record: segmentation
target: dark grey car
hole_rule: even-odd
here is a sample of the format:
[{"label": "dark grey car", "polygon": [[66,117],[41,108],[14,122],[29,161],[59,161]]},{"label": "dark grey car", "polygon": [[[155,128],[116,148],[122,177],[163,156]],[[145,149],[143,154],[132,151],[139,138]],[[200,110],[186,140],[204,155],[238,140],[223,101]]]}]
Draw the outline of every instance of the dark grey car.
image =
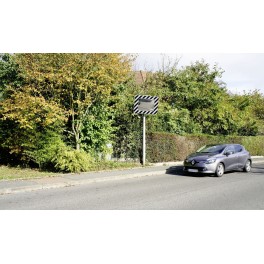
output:
[{"label": "dark grey car", "polygon": [[183,171],[186,172],[197,173],[210,174],[214,174],[220,178],[226,171],[233,171],[242,169],[246,172],[250,172],[252,164],[252,160],[250,154],[242,145],[236,144],[219,144],[217,145],[207,145],[201,148],[196,152],[188,156],[184,161],[184,166]]}]

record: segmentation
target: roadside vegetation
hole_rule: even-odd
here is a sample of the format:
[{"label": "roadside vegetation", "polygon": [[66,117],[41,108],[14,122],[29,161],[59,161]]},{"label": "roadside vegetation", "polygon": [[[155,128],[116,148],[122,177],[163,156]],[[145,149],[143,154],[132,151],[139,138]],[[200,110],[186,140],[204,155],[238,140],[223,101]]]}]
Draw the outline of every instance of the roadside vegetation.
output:
[{"label": "roadside vegetation", "polygon": [[11,180],[26,179],[30,179],[48,177],[53,177],[58,175],[57,173],[45,171],[41,171],[37,169],[28,168],[14,167],[4,166],[0,166],[0,180]]},{"label": "roadside vegetation", "polygon": [[[142,125],[141,118],[132,112],[135,94],[143,94],[159,96],[159,111],[157,115],[147,117],[148,147],[157,150],[155,156],[147,154],[148,162],[172,160],[181,158],[180,150],[175,149],[176,153],[172,155],[174,143],[164,144],[168,139],[178,137],[177,142],[188,151],[191,140],[185,139],[199,135],[207,139],[216,136],[215,140],[221,139],[231,141],[231,137],[241,137],[257,155],[263,154],[261,150],[255,151],[262,144],[264,136],[264,96],[256,90],[242,95],[231,94],[222,79],[223,70],[216,65],[211,66],[203,60],[195,62],[185,67],[179,68],[177,62],[169,62],[156,72],[147,72],[141,82],[137,81],[133,67],[134,56],[127,54],[64,54],[0,54],[0,164],[8,166],[38,169],[42,172],[78,172],[125,167],[138,166],[141,156]],[[113,157],[118,161],[108,161],[109,156]],[[154,141],[159,137],[158,146]],[[167,153],[166,159],[161,153]],[[198,143],[206,143],[205,139]]]},{"label": "roadside vegetation", "polygon": [[[53,172],[46,170],[41,170],[38,168],[27,168],[19,166],[9,166],[4,165],[0,166],[0,180],[9,180],[28,179],[32,179],[48,177],[53,177],[61,175],[63,173],[62,172]],[[101,161],[99,162],[95,162],[89,171],[91,172],[104,171],[108,171],[116,169],[130,169],[138,167],[141,167],[141,164],[137,162],[125,162],[105,161]],[[72,172],[78,172],[73,170]],[[65,171],[64,173],[68,173]]]}]

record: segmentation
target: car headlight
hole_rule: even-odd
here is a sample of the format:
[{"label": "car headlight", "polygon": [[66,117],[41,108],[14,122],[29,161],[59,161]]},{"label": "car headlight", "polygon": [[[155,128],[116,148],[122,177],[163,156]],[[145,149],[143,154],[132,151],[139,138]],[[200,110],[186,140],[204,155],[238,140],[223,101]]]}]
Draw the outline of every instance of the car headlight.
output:
[{"label": "car headlight", "polygon": [[215,162],[217,160],[215,159],[209,159],[205,161],[205,164],[211,164]]}]

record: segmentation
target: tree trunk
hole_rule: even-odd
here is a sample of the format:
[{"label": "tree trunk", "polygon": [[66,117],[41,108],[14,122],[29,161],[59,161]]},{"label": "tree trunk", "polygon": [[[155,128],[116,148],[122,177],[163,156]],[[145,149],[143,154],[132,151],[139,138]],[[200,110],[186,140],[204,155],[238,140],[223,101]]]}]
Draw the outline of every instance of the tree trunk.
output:
[{"label": "tree trunk", "polygon": [[78,152],[80,149],[80,133],[77,131],[75,135],[76,149]]}]

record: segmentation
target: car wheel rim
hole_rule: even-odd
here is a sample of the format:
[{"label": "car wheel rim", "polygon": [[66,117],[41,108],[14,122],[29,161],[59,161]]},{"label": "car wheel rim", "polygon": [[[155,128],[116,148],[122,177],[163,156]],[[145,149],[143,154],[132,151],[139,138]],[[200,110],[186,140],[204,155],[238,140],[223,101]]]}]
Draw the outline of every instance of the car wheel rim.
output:
[{"label": "car wheel rim", "polygon": [[248,173],[251,169],[251,164],[249,160],[246,164],[246,171],[248,171]]},{"label": "car wheel rim", "polygon": [[224,172],[224,170],[223,165],[220,164],[217,168],[217,174],[220,176],[222,176]]}]

